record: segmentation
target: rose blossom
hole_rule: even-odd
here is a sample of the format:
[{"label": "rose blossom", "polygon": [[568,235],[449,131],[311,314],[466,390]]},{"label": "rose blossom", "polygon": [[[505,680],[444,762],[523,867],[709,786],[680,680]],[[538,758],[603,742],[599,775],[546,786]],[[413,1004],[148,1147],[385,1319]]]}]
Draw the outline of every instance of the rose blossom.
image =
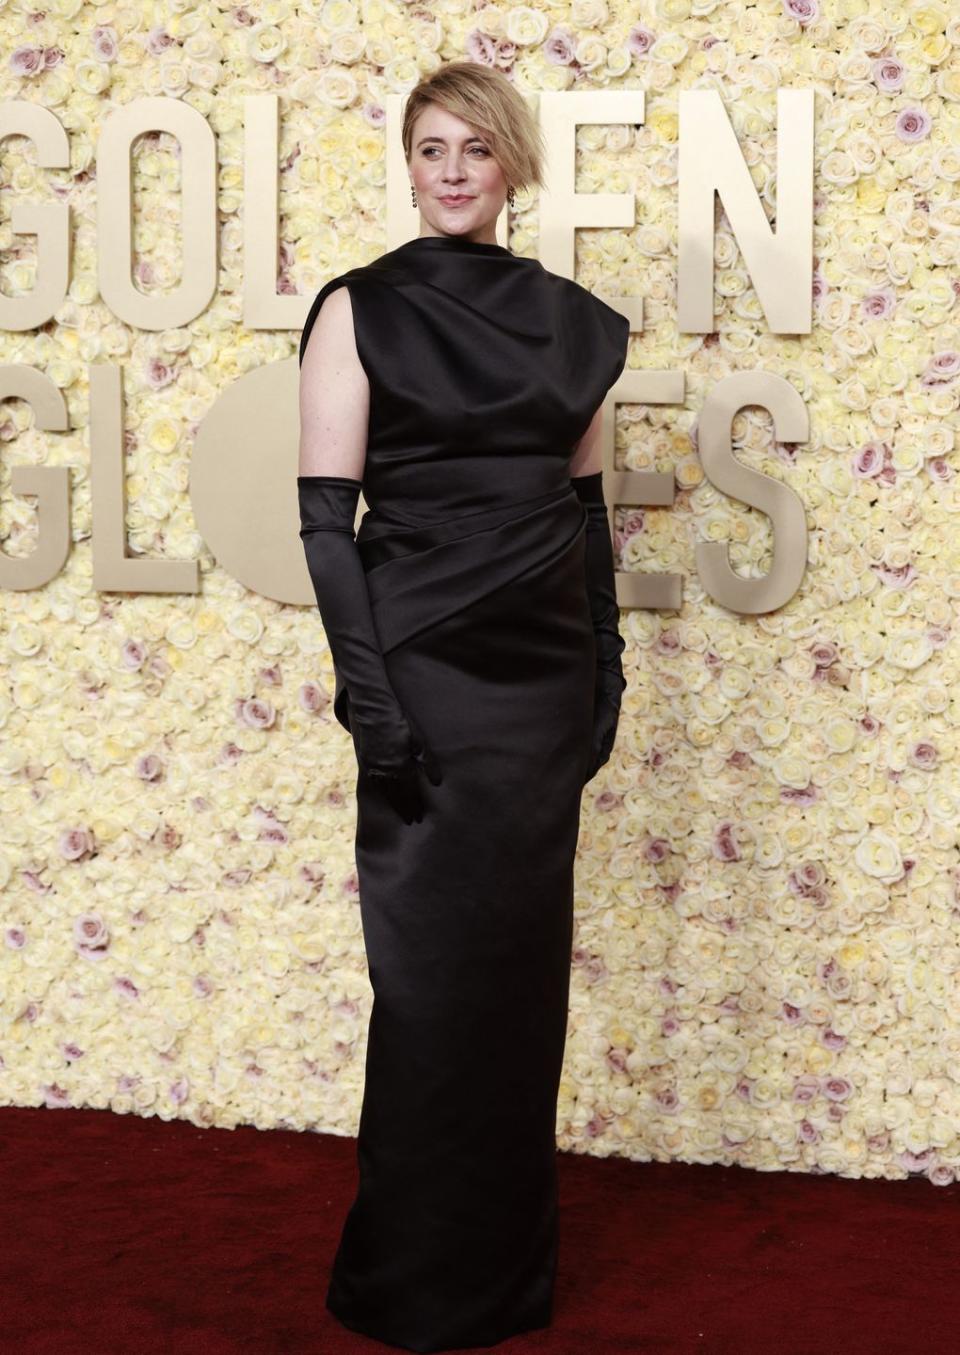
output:
[{"label": "rose blossom", "polygon": [[953,477],[954,470],[941,455],[927,460],[924,465],[928,476],[936,483],[944,483]]},{"label": "rose blossom", "polygon": [[804,1074],[796,1078],[793,1089],[792,1098],[796,1103],[807,1104],[815,1100],[820,1091],[820,1080],[815,1074]]},{"label": "rose blossom", "polygon": [[835,1076],[824,1079],[822,1085],[823,1094],[830,1100],[836,1102],[846,1100],[851,1094],[853,1089],[851,1083],[845,1078]]},{"label": "rose blossom", "polygon": [[920,741],[913,745],[908,754],[910,762],[916,767],[926,770],[934,768],[938,762],[938,752],[936,746],[927,741]]},{"label": "rose blossom", "polygon": [[937,352],[930,357],[921,379],[922,384],[926,387],[951,381],[960,371],[960,351],[948,349]]},{"label": "rose blossom", "polygon": [[23,46],[15,49],[9,59],[9,65],[14,74],[18,76],[30,76],[42,71],[45,65],[42,49],[38,47]]},{"label": "rose blossom", "polygon": [[805,26],[817,20],[820,14],[818,0],[783,0],[783,11],[786,16],[796,19],[801,25]]},{"label": "rose blossom", "polygon": [[880,93],[894,94],[902,88],[906,72],[904,64],[897,58],[893,56],[882,56],[873,62],[872,77]]},{"label": "rose blossom", "polygon": [[559,28],[555,28],[550,33],[543,44],[541,49],[547,62],[554,65],[569,65],[575,61],[576,45],[575,40],[570,34]]},{"label": "rose blossom", "polygon": [[894,289],[888,286],[877,290],[870,293],[862,299],[860,307],[861,316],[865,319],[886,319],[893,315],[896,304],[896,294]]},{"label": "rose blossom", "polygon": [[626,42],[627,49],[633,57],[645,57],[656,41],[656,34],[644,25],[636,25],[628,34]]},{"label": "rose blossom", "polygon": [[118,41],[116,32],[112,27],[104,26],[96,26],[92,32],[93,48],[95,59],[105,62],[111,62],[117,59],[118,53]]},{"label": "rose blossom", "polygon": [[911,144],[921,141],[929,134],[932,126],[932,120],[927,112],[923,108],[903,109],[898,116],[895,125],[895,133],[901,141]]},{"label": "rose blossom", "polygon": [[872,441],[863,445],[851,458],[851,469],[855,478],[862,479],[876,477],[883,468],[885,458],[886,444],[876,441]]}]

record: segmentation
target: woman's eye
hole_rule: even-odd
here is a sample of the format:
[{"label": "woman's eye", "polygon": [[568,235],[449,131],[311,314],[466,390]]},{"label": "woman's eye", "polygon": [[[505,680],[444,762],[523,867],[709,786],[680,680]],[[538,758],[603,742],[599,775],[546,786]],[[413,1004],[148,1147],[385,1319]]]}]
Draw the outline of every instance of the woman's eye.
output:
[{"label": "woman's eye", "polygon": [[[489,154],[487,148],[479,146],[474,146],[469,149],[472,151],[479,151],[482,156],[485,156]],[[432,152],[439,151],[439,147],[429,147],[424,149],[423,154],[428,157],[432,158]]]}]

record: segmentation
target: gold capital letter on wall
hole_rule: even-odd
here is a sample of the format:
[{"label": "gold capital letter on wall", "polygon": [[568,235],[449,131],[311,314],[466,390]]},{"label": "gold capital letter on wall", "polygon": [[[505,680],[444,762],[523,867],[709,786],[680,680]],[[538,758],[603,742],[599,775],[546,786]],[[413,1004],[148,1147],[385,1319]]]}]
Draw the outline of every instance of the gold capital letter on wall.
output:
[{"label": "gold capital letter on wall", "polygon": [[539,96],[539,120],[546,146],[545,185],[539,196],[539,259],[545,268],[568,278],[575,277],[575,227],[632,227],[635,223],[635,201],[633,193],[608,193],[576,194],[575,189],[576,150],[575,141],[576,127],[581,124],[639,124],[645,120],[645,98],[643,89],[624,91],[541,92]]},{"label": "gold capital letter on wall", "polygon": [[121,371],[117,366],[102,363],[89,366],[93,579],[93,587],[98,590],[156,593],[195,593],[199,591],[199,569],[196,561],[135,558],[126,556],[126,487],[123,429],[124,422]]},{"label": "gold capital letter on wall", "polygon": [[[70,267],[70,217],[68,203],[56,202],[12,203],[11,230],[14,235],[36,235],[36,277],[31,293],[21,296],[10,296],[0,293],[0,329],[10,331],[31,330],[49,321],[66,296]],[[68,168],[70,164],[69,142],[63,126],[49,110],[29,101],[9,100],[0,103],[0,140],[10,136],[28,137],[35,145],[37,164],[45,168]]]},{"label": "gold capital letter on wall", "polygon": [[[69,499],[69,468],[65,466],[34,466],[13,464],[11,468],[11,490],[16,495],[37,495],[38,544],[29,556],[13,559],[0,550],[0,589],[27,590],[42,587],[58,575],[68,557],[70,546]],[[26,364],[0,365],[0,400],[15,397],[26,400],[34,411],[36,429],[62,431],[68,428],[68,413],[63,394],[46,376]]]},{"label": "gold capital letter on wall", "polygon": [[804,442],[809,436],[809,414],[800,394],[782,377],[764,370],[736,372],[720,381],[705,400],[698,425],[698,452],[706,476],[718,490],[763,512],[770,518],[774,537],[773,563],[768,573],[760,578],[745,578],[730,569],[726,544],[700,541],[696,544],[697,569],[705,590],[720,604],[737,613],[755,614],[773,611],[785,605],[799,588],[807,562],[807,531],[804,505],[792,489],[771,477],[741,465],[732,453],[731,428],[737,411],[749,405],[763,406],[772,415],[776,437],[781,441]]},{"label": "gold capital letter on wall", "polygon": [[312,296],[277,293],[277,282],[279,263],[279,99],[274,94],[257,94],[244,97],[244,170],[242,208],[243,218],[243,322],[248,328],[269,329],[302,329],[312,300]]},{"label": "gold capital letter on wall", "polygon": [[679,176],[678,323],[681,334],[714,332],[714,194],[719,195],[771,331],[786,334],[810,333],[812,318],[813,173],[814,155],[814,90],[777,90],[776,232],[771,227],[717,90],[682,90],[679,95],[680,127]]},{"label": "gold capital letter on wall", "polygon": [[[673,504],[675,493],[675,476],[673,471],[607,470],[605,466],[603,485],[610,518],[615,505],[637,505],[667,507]],[[625,369],[607,396],[610,402],[683,405],[685,397],[685,375],[682,371]],[[682,601],[682,577],[677,574],[617,570],[615,575],[618,603],[623,608],[679,609]],[[608,446],[613,447],[613,412]]]},{"label": "gold capital letter on wall", "polygon": [[298,394],[300,367],[296,356],[255,368],[233,381],[218,397],[197,426],[190,466],[189,494],[197,527],[221,568],[254,593],[280,602],[315,606],[315,599],[299,534],[296,479],[299,433]]},{"label": "gold capital letter on wall", "polygon": [[[111,113],[102,128],[97,153],[97,211],[98,285],[103,300],[119,319],[142,330],[160,330],[187,325],[203,312],[215,295],[217,283],[217,159],[215,135],[201,114],[180,99],[152,96],[135,100]],[[160,129],[176,137],[180,147],[181,189],[181,281],[167,294],[147,295],[137,288],[132,280],[133,222],[131,146],[136,136]]]}]

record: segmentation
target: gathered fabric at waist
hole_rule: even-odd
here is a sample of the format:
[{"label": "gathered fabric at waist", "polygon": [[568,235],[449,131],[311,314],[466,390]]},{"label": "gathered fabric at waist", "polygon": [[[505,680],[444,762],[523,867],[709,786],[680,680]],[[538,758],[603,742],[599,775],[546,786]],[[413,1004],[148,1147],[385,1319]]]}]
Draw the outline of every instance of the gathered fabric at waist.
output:
[{"label": "gathered fabric at waist", "polygon": [[457,514],[434,522],[413,524],[391,518],[387,512],[370,509],[362,517],[356,540],[364,567],[368,573],[388,561],[460,539],[524,518],[532,512],[551,505],[569,496],[573,488],[569,485],[530,497],[479,510]]},{"label": "gathered fabric at waist", "polygon": [[535,496],[474,512],[462,513],[427,524],[392,523],[383,511],[368,510],[361,520],[356,542],[366,575],[374,623],[383,653],[531,570],[542,568],[569,550],[584,529],[587,515],[569,479],[566,485]]}]

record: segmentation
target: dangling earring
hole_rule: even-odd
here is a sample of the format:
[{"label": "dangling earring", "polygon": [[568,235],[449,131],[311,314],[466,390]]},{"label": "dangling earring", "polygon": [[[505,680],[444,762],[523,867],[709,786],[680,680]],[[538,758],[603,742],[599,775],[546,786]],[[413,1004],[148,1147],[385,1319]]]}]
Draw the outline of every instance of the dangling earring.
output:
[{"label": "dangling earring", "polygon": [[510,208],[513,208],[515,204],[515,198],[513,185],[508,188],[507,199]]},{"label": "dangling earring", "polygon": [[415,187],[411,184],[412,204],[413,206],[417,206],[417,200]]}]

